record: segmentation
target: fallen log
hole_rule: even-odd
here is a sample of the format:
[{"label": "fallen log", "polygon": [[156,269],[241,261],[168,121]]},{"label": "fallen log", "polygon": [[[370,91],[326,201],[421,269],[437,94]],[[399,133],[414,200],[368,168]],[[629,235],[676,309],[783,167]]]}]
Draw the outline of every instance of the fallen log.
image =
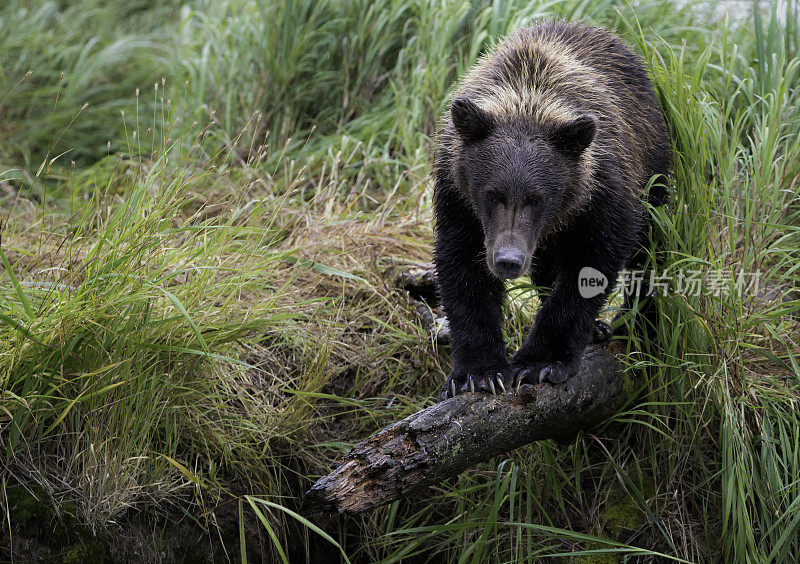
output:
[{"label": "fallen log", "polygon": [[470,467],[513,449],[543,439],[570,440],[580,430],[593,427],[611,416],[624,401],[622,364],[607,347],[593,345],[584,354],[579,374],[562,384],[523,385],[517,394],[512,390],[497,396],[480,392],[463,394],[433,405],[382,430],[355,446],[331,473],[319,479],[304,496],[303,507],[307,514],[354,513],[368,510],[391,502],[458,474]]}]

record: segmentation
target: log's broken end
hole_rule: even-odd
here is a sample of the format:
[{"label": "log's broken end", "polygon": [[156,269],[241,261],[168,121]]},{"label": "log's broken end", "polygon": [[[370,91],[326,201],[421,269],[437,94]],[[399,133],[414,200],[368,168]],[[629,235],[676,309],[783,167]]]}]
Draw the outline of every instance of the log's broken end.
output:
[{"label": "log's broken end", "polygon": [[466,469],[510,450],[535,441],[551,438],[566,440],[575,436],[579,430],[595,426],[613,414],[623,402],[623,373],[621,363],[607,347],[591,347],[585,352],[579,374],[562,384],[552,385],[523,386],[519,393],[509,392],[496,397],[482,392],[462,394],[426,408],[380,431],[354,447],[331,473],[319,479],[304,496],[303,509],[308,514],[339,514],[365,511],[393,501],[460,473]]},{"label": "log's broken end", "polygon": [[[333,472],[317,481],[311,489],[303,497],[303,511],[312,514],[358,512],[358,506],[341,507],[340,502],[351,498],[353,491],[358,489],[357,480],[352,480],[361,473],[353,467],[358,465],[357,461],[352,460],[339,464]],[[342,475],[352,479],[338,479]]]}]

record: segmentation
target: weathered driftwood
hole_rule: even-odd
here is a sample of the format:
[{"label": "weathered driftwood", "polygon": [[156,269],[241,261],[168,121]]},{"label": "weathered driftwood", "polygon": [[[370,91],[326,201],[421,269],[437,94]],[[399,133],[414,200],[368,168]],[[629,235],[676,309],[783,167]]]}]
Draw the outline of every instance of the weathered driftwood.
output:
[{"label": "weathered driftwood", "polygon": [[518,394],[512,391],[496,396],[483,393],[466,393],[428,407],[380,431],[354,447],[332,473],[319,479],[304,497],[303,504],[307,513],[354,513],[371,509],[393,501],[460,473],[466,469],[500,454],[535,441],[551,438],[565,440],[572,438],[579,430],[589,428],[603,421],[615,412],[623,401],[623,375],[619,360],[604,347],[590,347],[584,356],[579,374],[560,385],[542,384],[535,386],[523,385]]}]

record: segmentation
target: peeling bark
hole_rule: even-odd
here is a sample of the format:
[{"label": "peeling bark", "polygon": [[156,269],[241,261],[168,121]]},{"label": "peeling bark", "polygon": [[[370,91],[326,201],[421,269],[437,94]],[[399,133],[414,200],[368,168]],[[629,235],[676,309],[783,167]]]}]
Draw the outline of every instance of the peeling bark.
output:
[{"label": "peeling bark", "polygon": [[518,394],[512,391],[496,396],[483,393],[466,393],[428,407],[382,430],[355,446],[330,474],[319,479],[303,498],[304,510],[309,513],[358,513],[389,503],[460,473],[472,466],[508,451],[538,440],[550,439],[569,440],[579,431],[599,424],[615,412],[623,402],[623,375],[620,362],[606,347],[590,347],[584,355],[579,374],[562,384],[523,385]]}]

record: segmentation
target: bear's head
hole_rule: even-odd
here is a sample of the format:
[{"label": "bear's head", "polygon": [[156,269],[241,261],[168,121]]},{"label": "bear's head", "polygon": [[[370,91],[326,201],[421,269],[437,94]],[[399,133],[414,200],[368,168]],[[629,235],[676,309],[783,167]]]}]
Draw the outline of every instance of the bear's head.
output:
[{"label": "bear's head", "polygon": [[577,163],[596,135],[596,118],[586,113],[564,123],[544,126],[521,116],[498,116],[487,112],[465,97],[456,97],[451,104],[451,116],[454,127],[462,141],[462,149],[455,164],[461,185],[466,185],[472,205],[483,226],[487,263],[492,273],[502,278],[515,278],[528,272],[532,258],[541,237],[563,221],[565,210],[572,210],[576,201],[587,195],[579,192],[588,188],[580,178],[582,169]]}]

